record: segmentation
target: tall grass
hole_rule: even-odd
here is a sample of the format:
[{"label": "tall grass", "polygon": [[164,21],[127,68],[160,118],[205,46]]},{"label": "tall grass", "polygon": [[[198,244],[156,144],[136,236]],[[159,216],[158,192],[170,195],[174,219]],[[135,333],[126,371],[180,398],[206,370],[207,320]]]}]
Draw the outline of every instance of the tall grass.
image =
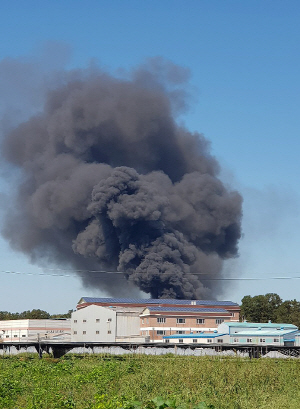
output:
[{"label": "tall grass", "polygon": [[60,359],[46,358],[40,360],[36,357],[30,356],[0,358],[0,408],[34,408],[38,409],[67,408],[87,409],[148,408],[166,408],[168,398],[174,408],[207,407],[219,409],[300,408],[300,359],[266,359],[250,360],[246,358],[169,356],[126,356],[122,357],[98,355],[83,358],[70,355]]}]

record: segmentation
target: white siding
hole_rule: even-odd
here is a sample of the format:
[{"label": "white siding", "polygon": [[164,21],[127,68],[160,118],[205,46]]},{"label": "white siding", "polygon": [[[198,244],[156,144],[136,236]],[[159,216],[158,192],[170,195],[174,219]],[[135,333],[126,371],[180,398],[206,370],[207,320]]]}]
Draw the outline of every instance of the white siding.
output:
[{"label": "white siding", "polygon": [[112,308],[108,308],[95,305],[92,305],[78,310],[72,313],[71,322],[71,340],[75,342],[114,342],[116,335],[116,312]]}]

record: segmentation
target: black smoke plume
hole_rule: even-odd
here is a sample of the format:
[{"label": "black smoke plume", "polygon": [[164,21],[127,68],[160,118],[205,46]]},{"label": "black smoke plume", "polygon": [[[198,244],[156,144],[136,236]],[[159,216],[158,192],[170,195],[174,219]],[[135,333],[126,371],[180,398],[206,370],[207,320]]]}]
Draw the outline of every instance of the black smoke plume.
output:
[{"label": "black smoke plume", "polygon": [[217,161],[210,155],[208,142],[200,133],[192,133],[177,123],[177,116],[186,106],[185,84],[188,73],[181,68],[157,59],[120,78],[96,69],[78,72],[65,73],[60,79],[60,86],[48,92],[43,111],[6,133],[3,145],[4,158],[22,172],[15,203],[8,208],[3,234],[15,248],[29,254],[34,263],[46,259],[56,263],[71,263],[75,269],[87,270],[83,278],[84,284],[96,287],[114,295],[119,294],[125,283],[108,274],[95,276],[87,271],[93,269],[123,272],[128,281],[153,297],[197,299],[216,295],[219,289],[217,282],[203,279],[220,277],[223,260],[237,255],[237,244],[241,234],[241,196],[236,192],[228,190],[218,177],[219,169]]}]

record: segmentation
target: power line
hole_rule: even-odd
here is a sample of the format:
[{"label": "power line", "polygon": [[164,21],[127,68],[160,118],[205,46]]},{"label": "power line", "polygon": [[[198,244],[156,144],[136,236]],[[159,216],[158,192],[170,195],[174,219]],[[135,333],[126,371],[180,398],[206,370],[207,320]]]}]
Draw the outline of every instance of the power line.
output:
[{"label": "power line", "polygon": [[[116,271],[92,270],[81,270],[63,269],[59,269],[45,268],[42,270],[52,271],[69,272],[76,273],[76,275],[72,274],[54,273],[47,273],[43,272],[39,273],[33,273],[14,271],[4,270],[0,270],[0,273],[4,274],[36,276],[41,276],[64,277],[85,277],[89,276],[95,278],[99,275],[107,274],[108,275],[122,275],[121,279],[125,279],[124,272]],[[298,276],[286,276],[264,277],[204,277],[209,275],[205,273],[188,273],[183,275],[202,276],[201,281],[255,281],[278,280],[296,280],[300,279],[300,275]]]}]

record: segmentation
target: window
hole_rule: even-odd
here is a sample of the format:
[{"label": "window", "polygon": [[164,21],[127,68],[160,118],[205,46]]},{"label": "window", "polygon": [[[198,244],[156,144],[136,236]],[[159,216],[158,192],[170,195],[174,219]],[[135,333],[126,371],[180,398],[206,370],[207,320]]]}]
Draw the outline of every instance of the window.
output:
[{"label": "window", "polygon": [[239,342],[239,339],[238,338],[234,338],[233,342]]},{"label": "window", "polygon": [[215,323],[216,321],[216,324],[220,324],[224,322],[224,319],[216,319]]},{"label": "window", "polygon": [[17,337],[17,335],[14,335],[14,337]]},{"label": "window", "polygon": [[210,339],[207,339],[207,343],[212,343],[212,339],[208,338]]},{"label": "window", "polygon": [[167,339],[166,338],[165,343],[169,343],[169,339]]},{"label": "window", "polygon": [[266,340],[262,338],[260,338],[259,342],[264,343],[265,343]]},{"label": "window", "polygon": [[86,331],[83,331],[83,335],[87,334],[86,333]]},{"label": "window", "polygon": [[83,323],[86,323],[88,321],[85,319],[83,319]]},{"label": "window", "polygon": [[197,343],[197,339],[193,339],[193,343]]},{"label": "window", "polygon": [[219,343],[223,343],[223,339],[218,339],[217,342]]},{"label": "window", "polygon": [[100,319],[96,319],[96,323],[99,323],[100,321]]},{"label": "window", "polygon": [[6,335],[6,338],[9,338],[9,335]]},{"label": "window", "polygon": [[73,331],[73,334],[77,334],[77,331]]},{"label": "window", "polygon": [[274,338],[274,343],[277,342],[279,342],[279,339],[278,338]]},{"label": "window", "polygon": [[175,332],[177,333],[175,334],[185,334],[185,331],[181,330],[179,330]]},{"label": "window", "polygon": [[108,318],[107,321],[107,322],[111,322],[112,320],[112,318]]},{"label": "window", "polygon": [[165,330],[158,330],[156,331],[157,335],[165,335]]},{"label": "window", "polygon": [[252,338],[248,338],[247,341],[247,343],[252,343]]},{"label": "window", "polygon": [[74,319],[74,323],[77,323],[77,319]]},{"label": "window", "polygon": [[185,323],[185,319],[183,318],[177,318],[177,324],[181,323],[184,324]]},{"label": "window", "polygon": [[22,335],[22,337],[26,337],[26,335]]},{"label": "window", "polygon": [[197,318],[197,324],[204,324],[205,323],[205,319],[199,318]]},{"label": "window", "polygon": [[179,343],[183,343],[183,339],[179,339]]},{"label": "window", "polygon": [[235,317],[235,313],[233,311],[231,314],[232,317]]},{"label": "window", "polygon": [[109,331],[106,333],[111,334],[111,330],[107,330]]},{"label": "window", "polygon": [[162,317],[158,317],[160,318],[157,318],[157,323],[165,323],[166,322],[166,318]]},{"label": "window", "polygon": [[97,336],[100,332],[98,331],[96,331]]}]

